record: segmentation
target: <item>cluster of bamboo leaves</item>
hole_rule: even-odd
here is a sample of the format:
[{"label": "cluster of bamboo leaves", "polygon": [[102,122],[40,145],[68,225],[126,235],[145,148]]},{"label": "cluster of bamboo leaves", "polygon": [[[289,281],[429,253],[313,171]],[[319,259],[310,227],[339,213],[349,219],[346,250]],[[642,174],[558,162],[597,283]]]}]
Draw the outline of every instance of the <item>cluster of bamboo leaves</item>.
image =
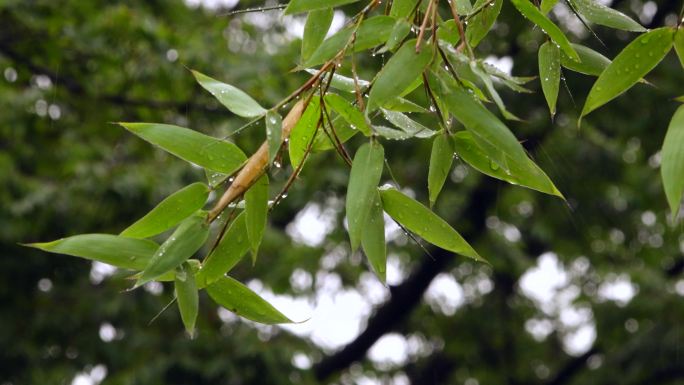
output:
[{"label": "cluster of bamboo leaves", "polygon": [[[268,160],[265,169],[276,162],[281,149],[286,146],[294,175],[300,172],[310,154],[335,150],[351,166],[346,199],[346,216],[352,253],[361,248],[379,279],[385,280],[386,248],[384,233],[386,213],[407,231],[436,246],[479,261],[485,261],[454,228],[430,210],[448,177],[455,154],[475,169],[491,177],[563,198],[560,191],[528,155],[504,121],[518,118],[506,108],[494,84],[522,93],[531,92],[524,86],[535,78],[511,76],[475,57],[475,49],[495,23],[504,0],[451,0],[395,0],[385,4],[373,0],[340,30],[326,38],[333,19],[333,8],[359,0],[292,0],[284,11],[288,14],[308,13],[302,43],[299,69],[313,74],[310,82],[296,94],[306,107],[286,139],[280,111],[289,99],[268,110],[238,88],[193,71],[196,81],[234,114],[249,119],[249,124],[264,119]],[[120,123],[125,129],[154,145],[207,171],[207,183],[196,182],[174,193],[118,235],[84,234],[32,246],[47,251],[90,259],[133,271],[135,288],[151,281],[173,281],[180,315],[188,331],[192,333],[198,312],[198,290],[205,289],[216,303],[244,318],[263,323],[291,322],[287,317],[227,273],[250,252],[255,263],[269,210],[274,208],[267,173],[257,176],[242,198],[214,222],[205,211],[211,191],[219,189],[246,164],[248,158],[236,144],[173,125],[150,123]],[[594,0],[569,0],[565,2],[583,22],[639,33],[612,61],[593,49],[572,43],[547,14],[558,0],[543,0],[539,6],[527,0],[510,0],[517,10],[545,33],[547,40],[539,45],[539,79],[552,117],[555,112],[563,68],[596,77],[579,119],[630,89],[661,61],[673,46],[684,65],[684,33],[679,26],[647,30],[629,17]],[[429,201],[427,206],[402,193],[400,186],[380,185],[386,162],[383,141],[408,140],[432,140],[428,178]],[[662,179],[673,214],[677,214],[684,189],[684,105],[676,111],[662,147]],[[385,54],[388,59],[372,81],[338,74],[335,70],[353,53]],[[358,134],[367,138],[351,158],[343,144]],[[421,106],[410,100],[410,94],[421,86],[429,97],[430,106]],[[433,115],[435,124],[429,128],[412,118],[412,114]],[[173,229],[161,245],[152,240]],[[503,121],[486,106],[493,102]],[[203,258],[197,256],[201,249],[210,250]]]}]

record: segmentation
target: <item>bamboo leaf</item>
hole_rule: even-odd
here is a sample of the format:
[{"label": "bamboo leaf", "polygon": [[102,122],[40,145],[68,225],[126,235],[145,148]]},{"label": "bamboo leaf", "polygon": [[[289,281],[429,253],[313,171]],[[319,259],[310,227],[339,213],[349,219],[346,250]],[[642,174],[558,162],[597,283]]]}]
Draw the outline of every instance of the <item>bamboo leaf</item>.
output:
[{"label": "bamboo leaf", "polygon": [[550,110],[551,118],[556,114],[556,106],[560,83],[561,70],[560,69],[560,49],[554,44],[548,41],[540,47],[538,54],[538,62],[540,79],[543,92]]},{"label": "bamboo leaf", "polygon": [[203,207],[208,197],[209,187],[202,183],[193,183],[174,193],[166,198],[147,214],[127,228],[119,235],[134,238],[148,238],[161,233],[171,228]]},{"label": "bamboo leaf", "polygon": [[454,150],[452,142],[446,134],[440,134],[435,137],[432,147],[428,175],[428,186],[430,206],[434,205],[450,171],[453,161]]},{"label": "bamboo leaf", "polygon": [[242,117],[251,118],[262,116],[266,113],[266,110],[247,94],[243,91],[231,85],[224,83],[198,72],[193,70],[192,72],[198,83],[218,100],[222,104],[229,110],[235,114]]},{"label": "bamboo leaf", "polygon": [[394,219],[407,229],[416,234],[428,242],[443,249],[480,261],[486,262],[461,236],[461,235],[446,222],[426,207],[392,187],[384,187],[379,189],[382,200],[384,210]]},{"label": "bamboo leaf", "polygon": [[378,74],[369,95],[367,110],[382,106],[387,102],[393,99],[412,84],[419,77],[432,60],[433,49],[432,45],[424,45],[418,54],[415,49],[416,40],[414,39],[405,42],[389,60]]},{"label": "bamboo leaf", "polygon": [[479,9],[481,10],[468,21],[468,26],[465,33],[468,44],[472,47],[477,46],[481,40],[485,37],[492,27],[498,17],[502,7],[503,0],[477,0],[472,8],[474,8],[473,13]]},{"label": "bamboo leaf", "polygon": [[142,270],[148,263],[159,247],[154,241],[130,238],[107,234],[81,234],[49,242],[25,244],[25,246],[36,248],[48,252],[73,256],[104,263],[125,269]]},{"label": "bamboo leaf", "polygon": [[286,8],[284,12],[285,15],[300,13],[309,11],[335,7],[352,3],[359,1],[360,0],[291,0]]},{"label": "bamboo leaf", "polygon": [[659,28],[641,35],[633,41],[618,54],[610,65],[603,71],[594,84],[590,91],[580,117],[584,116],[620,95],[629,89],[659,63],[672,47],[675,30],[671,28]]},{"label": "bamboo leaf", "polygon": [[359,129],[364,135],[369,136],[371,135],[371,129],[364,116],[359,110],[344,98],[336,94],[328,93],[324,98],[326,105],[328,105],[350,124],[352,129]]},{"label": "bamboo leaf", "polygon": [[576,72],[588,75],[599,76],[610,64],[612,61],[600,53],[582,45],[572,44],[578,55],[581,61],[576,61],[568,57],[565,53],[561,51],[561,62],[562,66]]},{"label": "bamboo leaf", "polygon": [[346,213],[348,224],[348,229],[352,252],[357,249],[361,241],[363,232],[368,221],[368,216],[373,202],[372,199],[374,192],[379,183],[383,168],[384,156],[384,148],[377,142],[364,143],[357,151],[354,157],[350,174],[346,198]]},{"label": "bamboo leaf", "polygon": [[[343,91],[354,93],[356,90],[354,79],[334,73],[332,79],[329,79],[329,73],[325,73],[327,74],[322,75],[322,83],[325,84],[330,80],[330,87]],[[366,89],[371,83],[367,81],[362,79],[356,79],[360,90]],[[307,72],[311,74],[316,74],[319,70],[311,69],[306,69],[306,73]]]},{"label": "bamboo leaf", "polygon": [[579,60],[579,57],[563,32],[551,21],[535,6],[528,0],[511,0],[511,1],[521,14],[530,20],[538,26],[571,58],[575,60]]},{"label": "bamboo leaf", "polygon": [[192,130],[174,125],[147,123],[119,123],[126,129],[150,143],[184,160],[198,165],[205,168],[226,174],[231,174],[239,168],[246,160],[246,156],[235,144],[202,134]]},{"label": "bamboo leaf", "polygon": [[257,254],[264,232],[267,220],[269,191],[269,181],[267,175],[263,175],[249,189],[245,194],[245,221],[248,239],[251,246],[252,256],[253,262],[256,262]]},{"label": "bamboo leaf", "polygon": [[478,76],[480,80],[484,83],[488,93],[494,101],[502,115],[509,120],[514,120],[518,121],[522,120],[515,115],[508,111],[503,101],[494,86],[490,76],[486,72],[483,66],[480,62],[470,61],[470,66],[473,73]]},{"label": "bamboo leaf", "polygon": [[232,222],[214,250],[206,257],[196,278],[199,285],[203,287],[217,280],[233,268],[242,258],[250,248],[250,244],[247,232],[245,217],[245,213],[240,213]]},{"label": "bamboo leaf", "polygon": [[683,68],[684,66],[684,28],[680,27],[677,31],[675,35],[674,42],[674,47],[677,55]]},{"label": "bamboo leaf", "polygon": [[323,42],[330,27],[333,19],[334,12],[332,8],[326,8],[315,10],[309,12],[304,29],[301,50],[301,63],[305,63],[308,59]]},{"label": "bamboo leaf", "polygon": [[616,10],[602,4],[595,0],[569,0],[574,4],[577,11],[589,21],[601,25],[617,29],[635,32],[646,32],[645,28],[628,16]]},{"label": "bamboo leaf", "polygon": [[676,218],[684,192],[684,106],[680,106],[676,111],[672,118],[665,137],[661,153],[661,175],[666,196],[674,218]]},{"label": "bamboo leaf", "polygon": [[206,288],[209,295],[216,303],[241,317],[264,324],[272,324],[289,323],[293,322],[266,301],[247,287],[230,277],[222,277],[218,280]]},{"label": "bamboo leaf", "polygon": [[176,297],[178,304],[180,315],[186,330],[192,338],[195,333],[195,326],[198,313],[199,302],[197,286],[195,280],[195,275],[189,263],[185,262],[177,269],[175,276],[174,283]]},{"label": "bamboo leaf", "polygon": [[377,55],[388,51],[394,51],[401,44],[404,39],[409,33],[412,25],[404,19],[400,19],[396,21],[396,22],[386,43],[384,47],[377,51]]},{"label": "bamboo leaf", "polygon": [[197,214],[185,219],[166,241],[159,247],[147,265],[138,279],[135,286],[138,287],[176,268],[198,251],[207,239],[209,234],[209,227],[205,220],[205,215]]},{"label": "bamboo leaf", "polygon": [[542,13],[546,14],[550,12],[553,7],[558,3],[558,0],[542,0],[540,5],[540,9]]},{"label": "bamboo leaf", "polygon": [[306,109],[297,123],[293,128],[290,134],[289,143],[289,155],[293,168],[297,168],[304,158],[307,152],[307,149],[317,131],[321,114],[319,98],[315,95],[310,101]]},{"label": "bamboo leaf", "polygon": [[268,111],[265,117],[265,122],[269,155],[269,164],[273,163],[274,160],[277,156],[282,144],[282,118],[277,112],[273,111]]},{"label": "bamboo leaf", "polygon": [[413,137],[426,138],[434,136],[436,132],[411,119],[407,116],[400,112],[382,109],[383,115],[387,120],[407,134],[407,138]]},{"label": "bamboo leaf", "polygon": [[384,283],[386,282],[386,251],[384,218],[383,214],[382,203],[378,192],[374,189],[372,196],[372,202],[368,216],[367,224],[362,234],[361,243],[362,248],[373,270],[380,280]]},{"label": "bamboo leaf", "polygon": [[404,19],[408,18],[416,7],[419,0],[393,0],[392,5],[390,11],[390,16],[394,17],[398,19],[403,17]]}]

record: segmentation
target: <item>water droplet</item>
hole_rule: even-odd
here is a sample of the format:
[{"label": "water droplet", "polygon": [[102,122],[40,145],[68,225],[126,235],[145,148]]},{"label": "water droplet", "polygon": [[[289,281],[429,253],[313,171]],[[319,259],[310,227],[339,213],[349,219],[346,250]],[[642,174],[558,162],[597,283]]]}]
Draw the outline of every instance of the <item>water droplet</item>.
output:
[{"label": "water droplet", "polygon": [[490,160],[490,168],[495,171],[499,169],[499,165],[495,162],[492,160]]}]

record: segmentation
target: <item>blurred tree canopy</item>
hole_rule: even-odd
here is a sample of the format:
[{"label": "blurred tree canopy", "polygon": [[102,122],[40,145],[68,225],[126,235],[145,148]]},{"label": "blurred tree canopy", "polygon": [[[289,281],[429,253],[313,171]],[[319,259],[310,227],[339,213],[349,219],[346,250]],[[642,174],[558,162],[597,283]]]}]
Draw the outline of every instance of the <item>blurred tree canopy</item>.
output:
[{"label": "blurred tree canopy", "polygon": [[[684,384],[684,237],[681,224],[672,225],[659,174],[660,148],[684,80],[684,73],[674,53],[668,55],[646,80],[584,120],[580,130],[575,125],[594,78],[565,70],[555,119],[551,122],[539,81],[530,82],[533,95],[499,89],[508,109],[524,120],[507,124],[567,198],[567,202],[481,175],[457,158],[434,211],[456,228],[492,265],[485,265],[415,242],[397,227],[388,230],[388,286],[384,286],[371,274],[360,252],[351,254],[343,221],[348,169],[334,151],[312,155],[286,198],[272,211],[256,265],[243,260],[230,274],[269,299],[285,313],[312,320],[289,326],[264,326],[239,319],[201,295],[196,339],[187,338],[177,311],[161,311],[173,297],[173,285],[154,283],[130,292],[131,280],[106,265],[46,253],[18,245],[89,232],[118,233],[176,189],[205,178],[203,172],[147,144],[111,122],[134,121],[176,124],[218,137],[230,135],[244,123],[201,89],[187,69],[194,69],[241,88],[264,106],[273,106],[307,80],[307,74],[290,72],[298,63],[305,17],[274,10],[224,15],[229,11],[276,4],[259,1],[4,1],[0,6],[0,193],[0,304],[0,384],[311,384],[332,382],[342,384]],[[500,18],[477,49],[479,57],[518,76],[537,76],[537,49],[544,41],[543,32],[521,17],[510,2],[504,2]],[[395,180],[423,203],[428,201],[427,180],[431,140],[386,142],[385,151]],[[574,40],[613,58],[636,34],[593,26],[604,45],[600,45],[562,2],[550,14]],[[611,5],[651,28],[677,25],[680,4],[669,1],[613,0]],[[258,124],[232,137],[249,155],[264,139],[264,127]],[[360,78],[371,79],[389,55],[358,55],[356,69]],[[358,2],[336,10],[334,24],[364,8]],[[290,172],[285,168],[272,174],[274,184],[284,185]],[[354,138],[348,147],[357,148],[362,138]]]}]

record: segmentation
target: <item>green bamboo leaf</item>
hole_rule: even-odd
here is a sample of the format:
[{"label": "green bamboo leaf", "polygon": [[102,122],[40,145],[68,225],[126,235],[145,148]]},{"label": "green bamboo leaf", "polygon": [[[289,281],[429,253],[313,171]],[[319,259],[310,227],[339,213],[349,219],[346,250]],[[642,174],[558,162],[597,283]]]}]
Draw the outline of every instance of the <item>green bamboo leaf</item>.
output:
[{"label": "green bamboo leaf", "polygon": [[602,4],[595,0],[570,0],[580,14],[593,23],[617,29],[635,32],[644,32],[647,30],[638,23],[626,15],[616,10]]},{"label": "green bamboo leaf", "polygon": [[[332,79],[329,79],[329,73],[325,73],[327,74],[322,75],[321,83],[325,84],[329,81],[332,88],[339,90],[353,93],[356,92],[356,87],[355,82],[353,78],[343,76],[336,73],[333,75]],[[362,79],[357,79],[358,86],[361,91],[365,90],[371,83],[367,81]],[[315,74],[319,71],[315,69],[306,69],[305,71],[311,74]]]},{"label": "green bamboo leaf", "polygon": [[676,218],[684,192],[684,106],[680,106],[673,116],[667,131],[664,141],[661,153],[661,175],[667,199],[673,214],[673,218]]},{"label": "green bamboo leaf", "polygon": [[198,313],[199,302],[197,286],[195,280],[195,274],[189,263],[185,262],[177,269],[174,281],[175,293],[178,304],[180,315],[186,330],[192,338],[195,333],[195,325]]},{"label": "green bamboo leaf", "polygon": [[396,21],[396,22],[386,43],[384,47],[377,51],[377,55],[389,51],[394,51],[401,43],[404,39],[409,33],[411,29],[412,24],[404,19],[400,19]]},{"label": "green bamboo leaf", "polygon": [[428,185],[430,206],[434,205],[441,190],[451,169],[454,154],[454,150],[452,142],[446,134],[440,134],[435,137],[432,147],[428,175]]},{"label": "green bamboo leaf", "polygon": [[393,0],[392,5],[390,11],[390,16],[394,17],[398,19],[403,18],[405,19],[409,17],[415,8],[419,0]]},{"label": "green bamboo leaf", "polygon": [[135,286],[138,287],[176,268],[198,251],[207,239],[209,234],[209,227],[206,221],[206,215],[196,214],[184,220],[166,241],[156,251],[138,279]]},{"label": "green bamboo leaf", "polygon": [[285,10],[283,14],[293,14],[322,9],[335,7],[352,3],[359,1],[360,0],[291,0]]},{"label": "green bamboo leaf", "polygon": [[240,213],[233,221],[228,229],[221,239],[216,247],[205,259],[201,269],[198,273],[196,279],[199,285],[203,287],[217,280],[229,271],[240,261],[250,248],[250,244],[247,232],[245,217],[245,213]]},{"label": "green bamboo leaf", "polygon": [[[339,139],[340,143],[344,143],[347,141],[359,132],[358,130],[351,128],[351,125],[339,115],[332,119],[332,126],[334,129],[336,137]],[[336,144],[323,130],[319,130],[316,136],[314,143],[312,147],[312,151],[317,152],[327,151],[335,148]]]},{"label": "green bamboo leaf", "polygon": [[269,155],[269,164],[271,164],[277,156],[282,144],[282,117],[276,112],[271,110],[266,113],[265,122]]},{"label": "green bamboo leaf", "polygon": [[320,104],[318,96],[313,96],[306,109],[297,123],[293,128],[290,134],[289,145],[289,155],[293,168],[297,168],[304,158],[307,152],[309,145],[317,131],[320,119]]},{"label": "green bamboo leaf", "polygon": [[262,116],[266,113],[266,110],[247,94],[243,91],[231,85],[224,83],[198,72],[193,70],[192,72],[198,83],[218,100],[222,104],[229,110],[235,114],[242,117],[251,118]]},{"label": "green bamboo leaf", "polygon": [[148,263],[159,247],[154,241],[130,238],[106,234],[82,234],[49,242],[25,244],[25,246],[36,248],[48,252],[73,256],[109,264],[120,268],[136,270],[142,270]]},{"label": "green bamboo leaf", "polygon": [[269,191],[269,181],[267,175],[263,175],[254,185],[249,188],[245,195],[245,219],[247,234],[251,248],[253,262],[256,262],[257,253],[263,236],[267,220]]},{"label": "green bamboo leaf", "polygon": [[467,42],[472,47],[477,46],[481,40],[485,37],[492,27],[498,17],[502,7],[503,0],[477,0],[472,8],[474,8],[473,13],[479,9],[479,10],[468,22],[468,26],[465,32]]},{"label": "green bamboo leaf", "polygon": [[473,10],[473,7],[470,1],[471,0],[454,0],[454,4],[459,15],[466,15],[470,14]]},{"label": "green bamboo leaf", "polygon": [[324,98],[325,103],[338,113],[344,119],[351,125],[351,128],[360,130],[364,135],[369,136],[371,135],[371,129],[364,116],[358,109],[345,99],[337,94],[329,93]]},{"label": "green bamboo leaf", "polygon": [[671,28],[659,28],[641,35],[633,41],[618,54],[610,65],[603,71],[594,84],[590,91],[580,117],[584,116],[620,95],[629,89],[659,63],[672,47],[675,30]]},{"label": "green bamboo leaf", "polygon": [[206,288],[209,295],[216,303],[241,317],[263,324],[270,324],[291,323],[292,321],[276,309],[270,304],[251,290],[239,282],[230,277],[222,277],[218,280]]},{"label": "green bamboo leaf", "polygon": [[528,0],[511,0],[511,1],[521,14],[530,20],[538,26],[571,58],[575,60],[579,60],[579,57],[563,32],[551,21],[535,6]]},{"label": "green bamboo leaf", "polygon": [[421,113],[430,113],[427,109],[411,101],[400,97],[398,97],[383,104],[383,109],[397,112],[410,113],[414,112]]},{"label": "green bamboo leaf", "polygon": [[246,160],[246,156],[235,144],[205,135],[189,129],[172,125],[148,123],[119,123],[126,129],[150,143],[184,160],[198,165],[205,168],[226,174],[231,174],[239,168]]},{"label": "green bamboo leaf", "polygon": [[368,104],[367,109],[381,106],[385,103],[393,99],[412,84],[419,77],[432,60],[433,52],[433,46],[428,44],[424,45],[418,54],[415,49],[416,40],[414,39],[405,42],[402,46],[389,60],[378,74],[369,95]]},{"label": "green bamboo leaf", "polygon": [[557,4],[559,0],[542,0],[541,2],[540,9],[542,13],[546,14]]},{"label": "green bamboo leaf", "polygon": [[148,238],[161,233],[171,228],[203,207],[208,197],[209,187],[202,183],[193,183],[174,193],[166,198],[147,214],[127,228],[119,235],[134,238]]},{"label": "green bamboo leaf", "polygon": [[443,249],[480,261],[486,262],[462,237],[459,233],[446,222],[426,207],[392,187],[384,187],[379,189],[382,200],[384,210],[394,219],[408,230],[416,234],[428,242]]},{"label": "green bamboo leaf", "polygon": [[552,119],[556,112],[556,105],[559,91],[561,71],[560,66],[560,49],[554,44],[547,41],[539,48],[538,57],[539,74],[541,82],[542,90],[546,99]]},{"label": "green bamboo leaf", "polygon": [[457,25],[453,19],[444,21],[439,24],[439,28],[437,30],[437,37],[440,42],[446,42],[450,46],[456,46],[460,40],[460,32],[458,29]]},{"label": "green bamboo leaf", "polygon": [[332,8],[324,8],[309,12],[304,29],[301,50],[301,62],[303,63],[307,61],[324,40],[333,20],[334,12]]},{"label": "green bamboo leaf", "polygon": [[477,75],[484,85],[491,98],[493,99],[499,110],[504,117],[509,120],[514,120],[518,121],[522,120],[515,115],[508,111],[503,101],[494,86],[491,78],[489,74],[487,74],[481,62],[471,61],[470,64],[471,69],[474,74]]},{"label": "green bamboo leaf", "polygon": [[528,158],[521,163],[517,162],[510,164],[510,168],[508,172],[502,169],[477,143],[470,132],[466,131],[461,131],[454,135],[454,144],[456,152],[461,158],[461,159],[480,172],[484,174],[507,182],[516,185],[522,186],[548,194],[563,198],[563,196],[545,174],[533,161]]},{"label": "green bamboo leaf", "polygon": [[413,120],[401,112],[393,111],[382,109],[383,116],[391,123],[407,134],[407,137],[411,137],[426,138],[434,136],[436,132]]},{"label": "green bamboo leaf", "polygon": [[674,42],[674,47],[677,55],[683,67],[684,67],[684,28],[680,27],[677,31],[675,35]]},{"label": "green bamboo leaf", "polygon": [[581,61],[576,61],[568,57],[565,53],[561,51],[561,62],[562,66],[576,72],[588,75],[599,76],[610,64],[612,61],[600,53],[582,45],[572,44],[578,55]]},{"label": "green bamboo leaf", "polygon": [[383,168],[384,156],[384,149],[377,141],[363,144],[357,151],[354,157],[350,174],[346,198],[346,213],[348,224],[348,231],[350,239],[352,252],[357,249],[361,241],[363,232],[367,224],[369,212],[373,203],[372,198],[375,190],[379,183]]},{"label": "green bamboo leaf", "polygon": [[372,268],[380,280],[384,283],[386,282],[386,247],[384,231],[385,231],[383,211],[380,197],[376,189],[374,189],[366,226],[362,234],[361,243],[362,248]]}]

